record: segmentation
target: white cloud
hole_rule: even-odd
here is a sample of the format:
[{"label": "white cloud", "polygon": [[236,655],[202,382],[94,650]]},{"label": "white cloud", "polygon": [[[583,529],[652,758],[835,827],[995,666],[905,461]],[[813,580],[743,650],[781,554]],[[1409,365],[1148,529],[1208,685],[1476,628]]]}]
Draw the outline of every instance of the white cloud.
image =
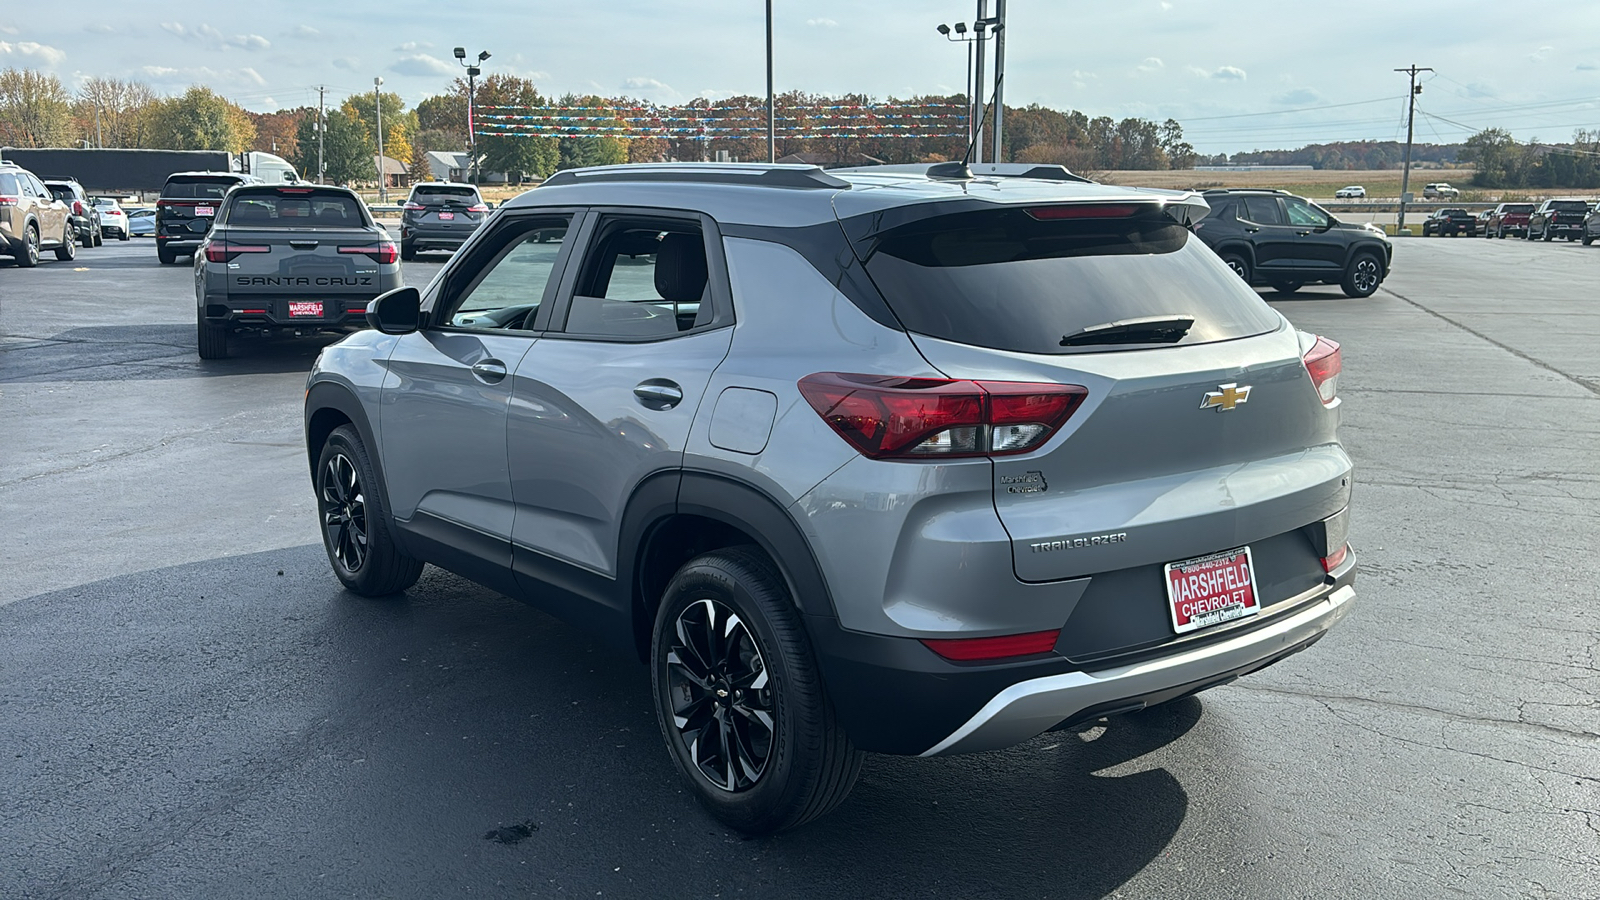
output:
[{"label": "white cloud", "polygon": [[25,57],[32,61],[39,61],[50,66],[56,66],[66,58],[66,53],[60,49],[30,41],[11,43],[0,41],[0,57],[9,56]]},{"label": "white cloud", "polygon": [[1276,96],[1272,98],[1272,102],[1279,105],[1294,107],[1308,106],[1324,102],[1326,98],[1314,89],[1306,88],[1298,88]]},{"label": "white cloud", "polygon": [[169,67],[148,65],[142,67],[141,70],[146,76],[154,78],[163,78],[178,73],[177,69]]},{"label": "white cloud", "polygon": [[264,106],[270,108],[279,106],[278,102],[272,97],[269,96],[264,98],[262,102]]},{"label": "white cloud", "polygon": [[1142,61],[1140,65],[1137,67],[1139,71],[1148,72],[1153,72],[1158,71],[1164,68],[1164,63],[1160,58],[1154,57],[1148,57]]},{"label": "white cloud", "polygon": [[202,83],[223,94],[229,87],[259,87],[267,82],[254,68],[247,68],[219,70],[204,66],[177,68],[164,66],[148,65],[140,68],[138,72],[155,83],[182,86]]},{"label": "white cloud", "polygon": [[293,27],[288,33],[290,36],[305,39],[318,39],[322,37],[322,32],[315,28],[304,24],[300,24]]},{"label": "white cloud", "polygon": [[1536,63],[1543,62],[1553,52],[1554,48],[1550,46],[1542,46],[1527,56],[1529,60]]},{"label": "white cloud", "polygon": [[396,52],[406,52],[408,53],[420,50],[430,49],[435,45],[430,42],[422,41],[408,41],[396,47]]},{"label": "white cloud", "polygon": [[19,33],[19,30],[14,26],[7,24],[0,24],[0,34],[4,34],[15,35]]},{"label": "white cloud", "polygon": [[189,33],[187,28],[180,23],[174,22],[162,22],[159,27],[168,32],[181,37],[187,36]]},{"label": "white cloud", "polygon": [[449,75],[455,73],[455,68],[441,60],[426,54],[419,53],[404,57],[389,67],[389,71],[402,75],[425,76]]},{"label": "white cloud", "polygon": [[1593,71],[1600,70],[1600,65],[1592,63],[1580,63],[1574,69],[1578,71]]},{"label": "white cloud", "polygon": [[239,70],[240,74],[244,76],[258,85],[265,85],[266,81],[255,69],[248,67],[244,67]]},{"label": "white cloud", "polygon": [[815,18],[806,20],[806,24],[811,27],[815,27],[834,28],[838,27],[838,22],[829,18]]},{"label": "white cloud", "polygon": [[623,86],[629,89],[675,92],[672,87],[654,78],[642,77],[629,77],[623,82]]},{"label": "white cloud", "polygon": [[110,25],[102,23],[85,26],[84,31],[89,33],[98,34],[113,34],[117,32],[117,29]]},{"label": "white cloud", "polygon": [[1192,65],[1185,68],[1188,72],[1198,77],[1229,81],[1243,81],[1247,79],[1247,73],[1242,69],[1232,66],[1222,66],[1215,70],[1209,70]]},{"label": "white cloud", "polygon": [[212,26],[204,23],[191,28],[177,22],[162,22],[160,28],[178,37],[218,49],[230,47],[254,51],[269,49],[272,43],[259,34],[248,34],[229,36]]},{"label": "white cloud", "polygon": [[234,46],[249,50],[264,50],[271,48],[271,43],[265,37],[255,34],[235,36],[230,42]]}]

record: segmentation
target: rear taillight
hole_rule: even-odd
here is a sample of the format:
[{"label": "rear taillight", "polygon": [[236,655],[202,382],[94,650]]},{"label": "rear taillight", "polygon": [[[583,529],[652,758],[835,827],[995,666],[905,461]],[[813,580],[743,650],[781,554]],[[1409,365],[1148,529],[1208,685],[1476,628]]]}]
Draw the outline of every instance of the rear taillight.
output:
[{"label": "rear taillight", "polygon": [[489,207],[485,204],[480,203],[469,207],[467,211],[475,213],[485,213],[489,212]]},{"label": "rear taillight", "polygon": [[423,211],[427,208],[419,203],[408,201],[402,207],[404,211],[417,212]]},{"label": "rear taillight", "polygon": [[360,254],[370,256],[381,264],[390,264],[396,262],[398,258],[398,248],[392,241],[383,241],[375,245],[362,245],[342,246],[338,248],[338,252],[344,254]]},{"label": "rear taillight", "polygon": [[1036,655],[1052,651],[1059,637],[1060,629],[1047,631],[993,637],[954,639],[925,639],[920,641],[939,655],[949,660],[967,662]]},{"label": "rear taillight", "polygon": [[1326,406],[1331,406],[1337,398],[1338,378],[1342,367],[1339,344],[1324,337],[1319,336],[1313,346],[1304,354],[1303,361],[1322,402]]},{"label": "rear taillight", "polygon": [[266,245],[245,245],[220,240],[208,242],[204,248],[204,255],[207,261],[220,263],[230,261],[241,254],[250,253],[271,253],[271,247]]},{"label": "rear taillight", "polygon": [[1340,546],[1339,549],[1327,557],[1322,558],[1321,563],[1326,573],[1330,573],[1343,564],[1349,555],[1349,546],[1347,543]]},{"label": "rear taillight", "polygon": [[862,454],[875,459],[939,459],[1024,453],[1040,446],[1067,421],[1086,398],[1088,389],[1077,385],[989,382],[820,372],[801,379],[799,389],[810,405],[834,430]]},{"label": "rear taillight", "polygon": [[80,216],[84,215],[84,209],[81,201],[73,200],[73,214]]},{"label": "rear taillight", "polygon": [[0,207],[15,207],[20,205],[20,196],[14,196],[0,195]]}]

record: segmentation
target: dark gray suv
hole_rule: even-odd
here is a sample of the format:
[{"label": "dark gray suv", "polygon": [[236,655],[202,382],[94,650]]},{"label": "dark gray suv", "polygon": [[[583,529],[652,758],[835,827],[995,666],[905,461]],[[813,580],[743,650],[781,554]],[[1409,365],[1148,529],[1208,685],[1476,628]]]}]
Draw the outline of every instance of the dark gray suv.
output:
[{"label": "dark gray suv", "polygon": [[723,822],[753,834],[791,827],[827,812],[846,797],[865,751],[932,756],[1005,748],[1047,731],[1164,703],[1266,667],[1316,642],[1352,608],[1355,560],[1346,540],[1352,466],[1337,438],[1339,347],[1290,326],[1187,229],[1208,208],[1201,196],[1026,177],[976,177],[958,165],[919,171],[829,173],[805,166],[663,164],[566,171],[497,211],[426,289],[400,288],[371,303],[368,329],[325,349],[309,378],[305,415],[310,467],[332,570],[355,593],[378,596],[407,589],[430,562],[563,616],[648,665],[664,742],[693,793]]}]

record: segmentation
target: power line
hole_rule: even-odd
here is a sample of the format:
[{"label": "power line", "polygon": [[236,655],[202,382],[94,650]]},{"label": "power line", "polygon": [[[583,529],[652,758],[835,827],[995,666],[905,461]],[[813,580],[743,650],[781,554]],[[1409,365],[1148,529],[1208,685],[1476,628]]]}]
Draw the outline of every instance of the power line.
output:
[{"label": "power line", "polygon": [[1202,117],[1189,117],[1184,119],[1185,122],[1210,121],[1280,115],[1302,112],[1349,107],[1390,101],[1401,98],[1389,97],[1383,97],[1366,100],[1335,104],[1279,110],[1268,112]]}]

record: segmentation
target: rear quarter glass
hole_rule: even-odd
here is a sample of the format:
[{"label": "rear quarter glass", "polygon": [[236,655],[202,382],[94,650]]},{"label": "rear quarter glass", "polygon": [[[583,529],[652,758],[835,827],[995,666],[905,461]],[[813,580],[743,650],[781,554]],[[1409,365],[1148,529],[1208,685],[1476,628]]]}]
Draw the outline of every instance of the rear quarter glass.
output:
[{"label": "rear quarter glass", "polygon": [[919,221],[880,235],[866,251],[866,270],[901,323],[912,332],[966,344],[1009,351],[1054,354],[1130,349],[1128,344],[1062,347],[1064,336],[1094,326],[1143,317],[1193,317],[1194,323],[1178,344],[1198,344],[1262,334],[1277,328],[1280,320],[1265,302],[1184,227],[1159,212],[1123,217],[1039,221],[1020,208],[940,216]]}]

